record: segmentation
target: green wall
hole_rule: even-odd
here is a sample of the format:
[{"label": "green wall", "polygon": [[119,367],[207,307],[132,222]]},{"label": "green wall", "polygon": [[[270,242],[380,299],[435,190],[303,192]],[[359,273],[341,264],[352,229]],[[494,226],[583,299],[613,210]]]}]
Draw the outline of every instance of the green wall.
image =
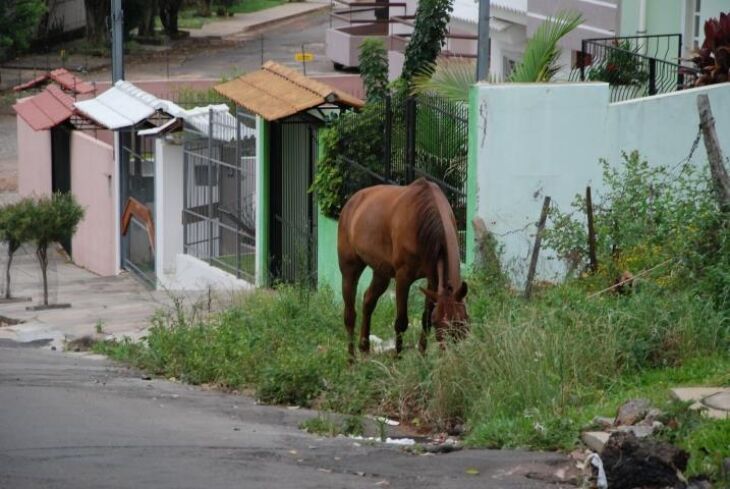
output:
[{"label": "green wall", "polygon": [[257,115],[257,125],[258,133],[256,143],[257,166],[256,170],[257,186],[256,219],[256,286],[263,287],[268,286],[269,236],[269,191],[270,187],[269,176],[269,138],[270,128],[269,123]]}]

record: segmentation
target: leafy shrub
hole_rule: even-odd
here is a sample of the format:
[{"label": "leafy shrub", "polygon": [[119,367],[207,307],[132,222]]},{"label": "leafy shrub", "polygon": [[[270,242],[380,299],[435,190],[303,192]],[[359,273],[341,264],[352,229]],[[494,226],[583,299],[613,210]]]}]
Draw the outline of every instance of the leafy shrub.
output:
[{"label": "leafy shrub", "polygon": [[443,46],[448,29],[448,24],[453,7],[450,0],[421,0],[418,4],[415,16],[414,30],[405,51],[405,59],[402,74],[402,78],[408,83],[414,76],[432,67]]},{"label": "leafy shrub", "polygon": [[614,46],[607,48],[607,55],[605,61],[601,61],[599,65],[590,68],[588,72],[588,79],[592,81],[602,81],[607,82],[611,85],[641,85],[649,80],[649,73],[643,68],[643,59],[635,55],[639,52],[638,48],[632,48],[631,43],[627,40],[622,41],[614,41]]},{"label": "leafy shrub", "polygon": [[388,63],[387,52],[383,41],[376,38],[368,38],[362,44],[360,48],[359,61],[360,72],[367,95],[369,101],[383,100],[388,95]]},{"label": "leafy shrub", "polygon": [[46,3],[42,0],[0,0],[0,61],[25,50],[29,47],[42,15],[46,10]]},{"label": "leafy shrub", "polygon": [[[675,170],[662,166],[651,166],[636,152],[623,155],[623,166],[614,167],[602,160],[604,190],[594,204],[594,222],[600,283],[605,284],[627,270],[634,273],[667,263],[653,275],[661,285],[668,285],[685,276],[688,271],[682,258],[695,253],[695,246],[704,239],[704,228],[718,213],[710,192],[707,178],[688,164]],[[586,201],[584,195],[577,195],[568,214],[552,207],[550,215],[552,225],[545,232],[545,244],[556,251],[560,257],[573,262],[573,268],[585,267],[588,257],[587,232],[585,224]]]},{"label": "leafy shrub", "polygon": [[707,20],[704,26],[705,40],[693,59],[696,66],[700,71],[700,75],[695,82],[695,86],[702,86],[730,81],[730,58],[728,54],[730,47],[730,13],[721,13],[719,18],[712,18]]},{"label": "leafy shrub", "polygon": [[0,208],[0,241],[6,242],[7,248],[7,255],[5,285],[5,299],[11,299],[11,276],[10,272],[15,252],[26,242],[32,239],[33,226],[32,217],[34,202],[31,198],[27,198],[16,203],[6,205]]}]

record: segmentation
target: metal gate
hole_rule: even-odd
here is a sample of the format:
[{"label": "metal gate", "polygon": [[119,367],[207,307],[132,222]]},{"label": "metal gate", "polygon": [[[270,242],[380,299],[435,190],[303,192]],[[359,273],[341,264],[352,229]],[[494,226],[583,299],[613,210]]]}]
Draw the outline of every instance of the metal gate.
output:
[{"label": "metal gate", "polygon": [[[378,129],[381,139],[371,143],[371,150],[368,155],[349,155],[341,158],[345,169],[346,197],[364,187],[385,183],[406,185],[418,178],[423,177],[439,185],[453,209],[456,218],[462,262],[465,258],[466,246],[467,214],[468,121],[468,108],[466,104],[431,95],[421,95],[417,97],[400,98],[388,96],[380,105],[382,127]],[[342,147],[347,151],[350,143],[343,141]],[[337,123],[352,123],[352,119],[344,119]]]},{"label": "metal gate", "polygon": [[183,204],[184,252],[254,284],[255,278],[255,236],[256,160],[255,117],[240,110],[235,117],[226,111],[212,109],[186,121],[184,133],[184,187]]},{"label": "metal gate", "polygon": [[137,134],[135,129],[119,132],[121,151],[121,206],[122,212],[121,221],[122,267],[132,272],[152,287],[156,287],[155,262],[155,235],[154,231],[155,193],[155,139],[151,137],[142,137]]},{"label": "metal gate", "polygon": [[313,194],[309,192],[314,176],[316,156],[316,130],[319,124],[306,119],[289,118],[282,121],[271,123],[270,172],[270,259],[269,276],[272,284],[283,283],[298,283],[316,286],[317,273],[316,211]]}]

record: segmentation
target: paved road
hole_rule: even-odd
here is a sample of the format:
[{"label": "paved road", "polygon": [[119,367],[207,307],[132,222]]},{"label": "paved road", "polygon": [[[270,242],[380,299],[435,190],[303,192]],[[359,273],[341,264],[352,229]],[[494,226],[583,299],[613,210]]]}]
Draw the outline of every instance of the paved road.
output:
[{"label": "paved road", "polygon": [[[532,463],[547,463],[563,460],[557,455],[499,451],[461,451],[446,455],[415,456],[390,447],[357,446],[349,439],[320,439],[299,431],[295,426],[313,413],[302,410],[259,406],[247,397],[220,394],[162,380],[146,381],[133,372],[105,360],[25,347],[0,342],[0,488],[26,489],[33,488],[248,488],[367,488],[386,487],[409,488],[537,488],[550,487],[518,475],[507,475]],[[476,476],[465,473],[472,466],[480,471]]]}]

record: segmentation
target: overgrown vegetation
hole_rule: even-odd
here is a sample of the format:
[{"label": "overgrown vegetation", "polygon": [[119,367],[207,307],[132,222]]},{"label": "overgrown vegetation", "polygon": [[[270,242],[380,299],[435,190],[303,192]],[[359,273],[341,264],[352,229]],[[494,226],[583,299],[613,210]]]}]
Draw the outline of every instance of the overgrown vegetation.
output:
[{"label": "overgrown vegetation", "polygon": [[730,28],[730,13],[720,13],[719,18],[711,18],[706,21],[704,27],[705,39],[701,47],[696,53],[693,60],[700,73],[695,83],[696,86],[702,86],[730,81]]},{"label": "overgrown vegetation", "polygon": [[414,29],[405,51],[405,59],[401,76],[408,87],[413,76],[432,65],[436,60],[444,43],[453,6],[451,0],[422,0],[418,4],[415,16]]}]

